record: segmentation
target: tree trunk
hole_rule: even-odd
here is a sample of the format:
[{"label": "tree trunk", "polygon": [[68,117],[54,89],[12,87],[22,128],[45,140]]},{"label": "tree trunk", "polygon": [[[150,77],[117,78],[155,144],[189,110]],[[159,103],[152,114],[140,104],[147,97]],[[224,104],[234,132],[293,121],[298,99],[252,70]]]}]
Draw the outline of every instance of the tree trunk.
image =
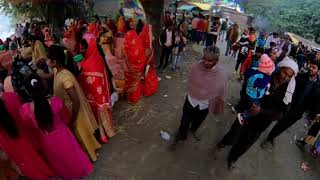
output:
[{"label": "tree trunk", "polygon": [[160,57],[160,52],[159,50],[161,49],[159,44],[158,41],[162,28],[163,12],[164,0],[140,0],[146,14],[147,22],[151,24],[153,28],[153,34],[155,38],[155,41],[153,42],[155,50],[157,50],[155,52],[156,62],[159,58],[157,57]]}]

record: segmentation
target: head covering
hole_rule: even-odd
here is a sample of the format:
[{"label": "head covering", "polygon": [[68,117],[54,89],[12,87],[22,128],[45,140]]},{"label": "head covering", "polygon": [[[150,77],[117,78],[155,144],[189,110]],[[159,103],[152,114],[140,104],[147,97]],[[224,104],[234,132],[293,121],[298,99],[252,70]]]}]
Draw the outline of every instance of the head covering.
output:
[{"label": "head covering", "polygon": [[295,78],[297,75],[299,71],[299,69],[297,63],[293,60],[288,57],[285,57],[278,65],[279,68],[283,67],[287,67],[294,71],[294,77],[292,77],[288,85],[287,90],[285,96],[283,100],[283,102],[287,105],[292,102],[292,97],[295,90],[296,83]]},{"label": "head covering", "polygon": [[260,59],[258,69],[259,71],[266,74],[271,75],[275,69],[275,66],[273,62],[269,56],[265,54],[263,54]]}]

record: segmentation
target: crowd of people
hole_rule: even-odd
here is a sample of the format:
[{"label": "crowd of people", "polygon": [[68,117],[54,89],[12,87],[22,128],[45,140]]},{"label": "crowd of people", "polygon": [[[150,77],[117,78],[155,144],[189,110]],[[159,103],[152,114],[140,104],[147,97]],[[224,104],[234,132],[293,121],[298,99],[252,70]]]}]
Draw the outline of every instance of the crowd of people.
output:
[{"label": "crowd of people", "polygon": [[47,179],[51,177],[56,177],[70,179],[85,177],[93,171],[93,162],[98,160],[97,151],[116,134],[111,111],[114,104],[120,99],[125,99],[131,104],[137,104],[143,96],[151,96],[157,92],[159,81],[155,69],[152,29],[151,25],[134,18],[126,19],[120,14],[117,24],[113,18],[102,22],[97,18],[95,22],[87,22],[83,20],[67,19],[64,34],[60,41],[50,27],[38,22],[26,23],[24,27],[17,25],[15,34],[4,42],[0,41],[1,87],[0,112],[2,116],[0,123],[0,169],[5,171],[5,176],[12,176],[11,172],[33,179]]},{"label": "crowd of people", "polygon": [[205,45],[203,59],[192,67],[188,77],[187,92],[181,123],[170,147],[173,151],[179,142],[186,140],[189,129],[195,140],[201,140],[195,133],[210,111],[215,114],[223,112],[223,103],[225,98],[226,76],[222,66],[217,64],[219,60],[220,50],[216,46],[217,40],[226,41],[225,57],[231,54],[236,61],[234,74],[243,82],[240,92],[240,102],[231,109],[236,115],[236,119],[230,129],[213,150],[220,150],[227,146],[231,146],[227,161],[228,167],[232,168],[236,162],[259,138],[262,133],[274,122],[276,123],[265,140],[261,144],[262,148],[271,151],[275,143],[275,139],[304,116],[307,121],[306,127],[310,127],[306,137],[296,142],[297,146],[302,149],[308,144],[312,146],[311,151],[314,156],[320,155],[320,139],[319,135],[320,129],[319,121],[320,117],[320,103],[318,99],[320,95],[320,61],[317,57],[317,52],[305,46],[300,41],[296,46],[290,37],[286,34],[281,38],[279,34],[275,32],[268,35],[262,31],[257,38],[257,31],[252,27],[245,28],[241,33],[237,22],[228,27],[228,19],[221,21],[219,17],[212,17],[200,15],[195,15],[187,21],[192,28],[189,38],[195,43]]},{"label": "crowd of people", "polygon": [[[143,96],[151,96],[157,92],[159,82],[154,57],[152,26],[140,19],[125,18],[121,10],[118,18],[101,21],[98,17],[93,23],[82,20],[67,19],[62,40],[46,24],[36,23],[26,23],[24,27],[17,25],[15,35],[4,42],[0,41],[0,80],[1,88],[0,111],[2,117],[0,123],[0,163],[5,165],[6,173],[14,172],[32,179],[47,179],[51,177],[58,177],[70,179],[85,177],[93,171],[93,163],[98,159],[96,151],[116,134],[111,111],[113,106],[119,99],[124,98],[133,105],[139,102]],[[320,154],[320,140],[319,136],[320,126],[320,104],[317,100],[320,96],[320,61],[316,59],[316,54],[300,43],[296,46],[286,34],[282,39],[278,33],[267,34],[262,32],[257,38],[257,31],[251,26],[241,32],[237,23],[230,24],[228,18],[222,21],[219,17],[212,17],[199,14],[192,17],[183,17],[179,20],[166,13],[164,20],[164,25],[159,40],[162,50],[158,70],[166,69],[170,62],[172,70],[179,69],[188,40],[204,47],[202,59],[193,64],[188,75],[187,92],[181,122],[170,148],[174,150],[178,143],[187,139],[189,130],[196,140],[200,140],[196,132],[209,113],[218,114],[224,112],[227,83],[227,73],[219,63],[222,52],[217,46],[218,41],[226,43],[225,57],[231,55],[236,61],[234,74],[243,82],[240,92],[240,102],[231,109],[236,113],[236,119],[226,134],[216,146],[215,150],[220,150],[227,146],[232,146],[227,159],[229,169],[257,141],[262,133],[276,120],[276,124],[260,147],[272,150],[277,137],[294,124],[306,113],[310,129],[305,138],[296,142],[299,148],[303,148],[307,144],[312,144],[312,155]]]}]

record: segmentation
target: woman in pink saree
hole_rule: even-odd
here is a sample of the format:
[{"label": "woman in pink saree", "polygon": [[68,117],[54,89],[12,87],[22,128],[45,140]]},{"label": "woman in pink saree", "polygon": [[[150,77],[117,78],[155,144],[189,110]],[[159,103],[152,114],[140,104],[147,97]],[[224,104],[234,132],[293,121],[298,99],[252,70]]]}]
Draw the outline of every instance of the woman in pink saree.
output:
[{"label": "woman in pink saree", "polygon": [[32,146],[34,145],[30,139],[31,139],[28,134],[29,129],[25,125],[22,121],[19,113],[18,113],[21,106],[19,96],[14,93],[4,93],[0,101],[0,111],[1,115],[0,126],[0,148],[19,168],[24,176],[33,179],[47,179],[55,175],[45,160],[39,152],[40,148],[37,146]]},{"label": "woman in pink saree", "polygon": [[81,51],[84,56],[84,60],[80,61],[81,73],[79,77],[79,82],[87,98],[97,121],[99,128],[99,132],[100,140],[105,143],[108,141],[108,137],[110,138],[114,136],[115,134],[112,123],[111,106],[110,102],[111,102],[110,86],[111,86],[106,70],[103,58],[99,53],[97,45],[97,39],[92,33],[86,33],[83,35],[83,39],[81,43]]},{"label": "woman in pink saree", "polygon": [[139,35],[136,30],[135,23],[132,19],[129,19],[130,25],[130,30],[126,33],[124,43],[124,49],[127,59],[126,63],[127,65],[127,70],[125,73],[127,98],[129,103],[134,104],[136,103],[142,98],[143,94],[143,86],[142,81],[144,77],[145,69],[147,60],[145,50],[144,41]]},{"label": "woman in pink saree", "polygon": [[40,78],[36,75],[29,75],[25,80],[25,85],[26,89],[30,94],[32,98],[32,102],[23,104],[20,110],[22,121],[28,129],[28,137],[32,137],[34,141],[31,144],[40,149],[41,153],[46,159],[51,168],[57,176],[67,179],[72,179],[85,177],[93,171],[93,166],[89,160],[88,156],[83,152],[81,148],[70,129],[73,126],[69,123],[71,122],[70,113],[64,104],[62,100],[55,96],[49,99],[45,98],[44,88]]}]

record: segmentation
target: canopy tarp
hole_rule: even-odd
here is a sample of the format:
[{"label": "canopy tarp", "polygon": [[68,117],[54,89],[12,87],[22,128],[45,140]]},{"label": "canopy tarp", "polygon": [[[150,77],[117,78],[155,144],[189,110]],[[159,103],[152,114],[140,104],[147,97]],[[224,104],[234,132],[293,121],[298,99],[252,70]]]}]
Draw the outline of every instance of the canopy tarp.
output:
[{"label": "canopy tarp", "polygon": [[179,7],[178,10],[181,10],[190,11],[194,10],[195,6],[185,5],[183,5]]},{"label": "canopy tarp", "polygon": [[204,11],[207,11],[211,10],[212,6],[210,4],[195,2],[190,2],[190,4],[195,6]]},{"label": "canopy tarp", "polygon": [[314,49],[320,49],[320,45],[316,43],[315,42],[302,37],[296,34],[290,32],[286,32],[285,34],[290,36],[291,40],[292,38],[293,43],[298,44],[298,42],[302,42],[304,45],[309,47],[309,49],[313,48]]}]

